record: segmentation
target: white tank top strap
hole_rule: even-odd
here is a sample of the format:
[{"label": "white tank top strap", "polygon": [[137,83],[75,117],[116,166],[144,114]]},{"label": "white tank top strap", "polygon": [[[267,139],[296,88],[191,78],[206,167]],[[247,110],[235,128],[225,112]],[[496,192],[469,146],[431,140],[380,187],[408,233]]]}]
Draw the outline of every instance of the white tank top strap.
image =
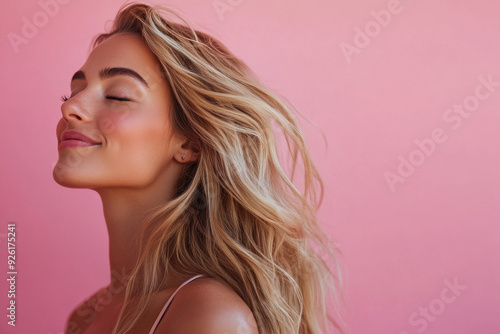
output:
[{"label": "white tank top strap", "polygon": [[153,334],[171,302],[178,291],[187,284],[192,281],[196,279],[197,278],[205,276],[201,274],[199,274],[189,279],[181,284],[174,292],[167,301],[162,309],[159,314],[149,333],[149,334]]}]

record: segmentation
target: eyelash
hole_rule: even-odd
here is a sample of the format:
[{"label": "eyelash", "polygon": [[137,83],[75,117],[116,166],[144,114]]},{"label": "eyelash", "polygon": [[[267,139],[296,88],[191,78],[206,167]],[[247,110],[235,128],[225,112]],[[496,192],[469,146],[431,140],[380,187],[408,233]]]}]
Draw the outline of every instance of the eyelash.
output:
[{"label": "eyelash", "polygon": [[131,101],[131,100],[125,97],[121,97],[106,95],[105,97],[108,99],[120,101]]},{"label": "eyelash", "polygon": [[[119,97],[115,96],[105,95],[106,99],[109,99],[119,101],[131,101],[130,99],[123,97]],[[63,95],[61,98],[62,101],[65,102],[69,100],[71,98],[66,95]]]}]

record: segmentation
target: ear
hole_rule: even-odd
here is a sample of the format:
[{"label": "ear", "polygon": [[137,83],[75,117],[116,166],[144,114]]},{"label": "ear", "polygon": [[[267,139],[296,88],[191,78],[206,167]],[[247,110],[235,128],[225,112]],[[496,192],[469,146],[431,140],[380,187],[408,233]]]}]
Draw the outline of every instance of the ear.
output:
[{"label": "ear", "polygon": [[199,149],[193,145],[188,141],[185,141],[182,145],[180,149],[174,154],[174,158],[175,158],[177,162],[182,163],[193,162],[198,161],[200,153]]}]

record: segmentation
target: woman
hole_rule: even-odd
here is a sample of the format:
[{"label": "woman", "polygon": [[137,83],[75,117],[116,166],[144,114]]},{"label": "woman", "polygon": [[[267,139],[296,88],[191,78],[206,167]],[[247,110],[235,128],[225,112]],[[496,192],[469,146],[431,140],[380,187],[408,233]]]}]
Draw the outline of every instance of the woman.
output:
[{"label": "woman", "polygon": [[[327,311],[328,293],[334,281],[326,262],[312,249],[313,245],[332,254],[333,247],[317,223],[316,210],[320,203],[315,186],[324,187],[311,159],[305,141],[289,108],[262,85],[245,64],[228,51],[219,41],[184,24],[169,21],[160,15],[167,10],[142,4],[127,4],[117,15],[111,32],[97,37],[87,61],[71,78],[71,97],[63,96],[62,117],[57,126],[60,159],[54,169],[54,179],[65,187],[93,189],[100,195],[108,230],[111,282],[77,307],[69,317],[66,333],[185,333],[323,333],[327,327],[327,318],[336,323]],[[303,193],[295,187],[279,163],[274,125],[282,129],[293,161],[292,179],[299,154],[304,168]]]}]

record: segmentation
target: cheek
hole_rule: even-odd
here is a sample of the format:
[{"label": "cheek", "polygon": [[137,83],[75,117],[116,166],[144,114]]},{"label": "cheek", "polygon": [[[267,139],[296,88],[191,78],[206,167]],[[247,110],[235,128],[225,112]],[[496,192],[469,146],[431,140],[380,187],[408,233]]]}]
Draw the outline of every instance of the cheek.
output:
[{"label": "cheek", "polygon": [[130,119],[134,116],[130,110],[126,108],[116,108],[106,113],[106,115],[100,118],[98,122],[98,126],[101,133],[105,136],[112,135],[116,131],[123,127],[126,127],[128,122],[129,123],[134,121]]},{"label": "cheek", "polygon": [[106,144],[116,162],[126,163],[135,170],[139,165],[143,168],[154,167],[163,162],[165,157],[168,152],[168,139],[165,139],[169,129],[169,127],[165,117],[160,114],[153,115],[142,111],[133,112],[128,110],[123,110],[110,113],[100,119],[99,124],[100,129],[107,140]]}]

